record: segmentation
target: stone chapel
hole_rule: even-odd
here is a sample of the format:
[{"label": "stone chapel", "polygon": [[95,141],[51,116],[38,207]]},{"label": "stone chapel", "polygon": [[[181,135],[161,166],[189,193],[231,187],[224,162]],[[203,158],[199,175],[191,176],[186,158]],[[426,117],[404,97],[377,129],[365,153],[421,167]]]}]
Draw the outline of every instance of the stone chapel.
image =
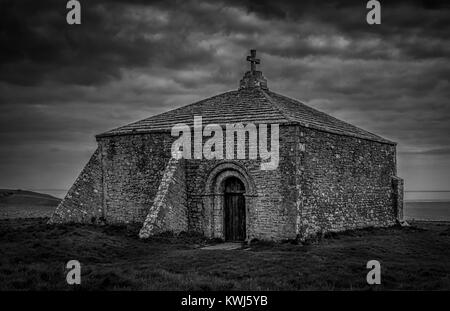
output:
[{"label": "stone chapel", "polygon": [[[142,225],[139,235],[142,239],[163,232],[197,232],[209,237],[231,241],[303,239],[320,233],[375,226],[390,226],[403,219],[403,180],[397,176],[396,161],[396,143],[342,121],[293,99],[271,91],[261,71],[255,70],[259,62],[253,49],[247,59],[252,67],[243,76],[238,89],[220,94],[189,105],[122,126],[96,136],[98,147],[50,219],[51,223],[79,222],[86,223],[138,223]],[[224,156],[211,159],[193,157],[187,158],[173,158],[172,146],[176,139],[171,132],[175,124],[185,124],[192,127],[195,116],[201,116],[203,126],[214,124],[225,129],[227,124],[279,125],[278,145],[279,161],[275,169],[261,170],[261,157],[228,159]],[[245,148],[252,148],[248,132],[245,138]]]}]

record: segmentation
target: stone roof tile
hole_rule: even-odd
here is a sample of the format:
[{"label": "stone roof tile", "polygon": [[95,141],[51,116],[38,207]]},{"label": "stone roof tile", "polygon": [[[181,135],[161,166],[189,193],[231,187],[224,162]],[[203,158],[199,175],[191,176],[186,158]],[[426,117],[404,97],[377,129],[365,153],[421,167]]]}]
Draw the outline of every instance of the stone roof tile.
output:
[{"label": "stone roof tile", "polygon": [[216,124],[223,125],[231,123],[259,123],[298,124],[302,126],[336,134],[343,135],[390,144],[396,144],[391,141],[347,123],[308,106],[298,101],[270,91],[261,87],[251,87],[223,93],[197,102],[120,127],[98,135],[100,137],[158,131],[169,131],[175,124],[183,123],[193,127],[194,116],[201,116],[203,124]]}]

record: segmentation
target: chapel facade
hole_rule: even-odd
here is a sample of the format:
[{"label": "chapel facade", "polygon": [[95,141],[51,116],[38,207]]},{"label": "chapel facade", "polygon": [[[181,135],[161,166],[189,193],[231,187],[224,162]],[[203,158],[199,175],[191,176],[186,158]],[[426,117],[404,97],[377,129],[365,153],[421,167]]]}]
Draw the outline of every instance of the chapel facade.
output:
[{"label": "chapel facade", "polygon": [[[247,59],[252,65],[240,82],[239,89],[220,94],[186,106],[96,135],[98,147],[50,219],[52,223],[78,222],[87,223],[139,223],[143,225],[139,235],[143,238],[163,232],[197,232],[209,237],[232,241],[302,239],[320,233],[368,227],[390,226],[403,219],[403,180],[397,176],[396,161],[396,143],[344,122],[295,100],[271,91],[261,71],[255,69],[259,62],[253,49]],[[207,125],[215,124],[225,132],[228,124],[254,125],[258,130],[256,142],[249,131],[243,135],[246,158],[238,157],[239,141],[233,140],[233,158],[226,157],[226,151],[212,159],[196,156],[174,157],[173,146],[178,137],[173,135],[174,126],[181,124],[194,129],[194,117],[201,117],[203,132]],[[273,149],[273,142],[277,139],[277,164],[269,169],[261,169],[266,160],[261,157],[261,129],[265,126],[267,130],[266,148]],[[208,138],[203,135],[200,148],[205,148]],[[198,147],[193,134],[191,147]],[[277,137],[271,136],[276,126],[278,130]],[[223,148],[227,138],[223,134]],[[256,157],[249,156],[256,149]]]}]

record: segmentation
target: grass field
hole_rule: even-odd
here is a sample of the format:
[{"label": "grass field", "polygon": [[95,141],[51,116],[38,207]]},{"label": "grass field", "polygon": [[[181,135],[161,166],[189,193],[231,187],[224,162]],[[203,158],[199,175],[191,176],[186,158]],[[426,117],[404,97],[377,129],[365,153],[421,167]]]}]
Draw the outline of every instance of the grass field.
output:
[{"label": "grass field", "polygon": [[[301,290],[412,289],[450,290],[450,224],[418,222],[407,228],[367,229],[335,234],[304,244],[258,242],[253,244],[246,250],[223,251],[198,249],[210,241],[194,236],[182,236],[178,237],[164,236],[143,240],[137,238],[138,226],[46,225],[47,218],[0,220],[0,290],[26,289],[47,290],[74,290],[65,282],[65,263],[72,259],[80,260],[82,284],[74,288],[88,290],[113,290],[117,289],[134,290]],[[381,261],[382,284],[370,287],[366,282],[366,262],[373,259]]]}]

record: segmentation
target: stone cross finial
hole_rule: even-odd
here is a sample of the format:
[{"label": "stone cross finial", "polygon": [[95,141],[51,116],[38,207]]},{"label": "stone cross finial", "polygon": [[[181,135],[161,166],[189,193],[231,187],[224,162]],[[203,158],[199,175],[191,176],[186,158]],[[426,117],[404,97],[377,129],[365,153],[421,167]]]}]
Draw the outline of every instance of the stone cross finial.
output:
[{"label": "stone cross finial", "polygon": [[257,50],[253,49],[251,50],[250,51],[251,56],[247,56],[247,61],[249,61],[251,65],[251,71],[253,74],[256,70],[256,64],[260,64],[260,59],[257,59],[256,56],[256,51]]},{"label": "stone cross finial", "polygon": [[240,90],[244,89],[248,89],[258,87],[263,89],[267,89],[267,82],[263,75],[261,71],[256,71],[256,64],[260,64],[260,59],[256,59],[256,50],[252,49],[249,56],[245,59],[250,62],[251,66],[250,71],[245,72],[244,77],[240,81]]}]

